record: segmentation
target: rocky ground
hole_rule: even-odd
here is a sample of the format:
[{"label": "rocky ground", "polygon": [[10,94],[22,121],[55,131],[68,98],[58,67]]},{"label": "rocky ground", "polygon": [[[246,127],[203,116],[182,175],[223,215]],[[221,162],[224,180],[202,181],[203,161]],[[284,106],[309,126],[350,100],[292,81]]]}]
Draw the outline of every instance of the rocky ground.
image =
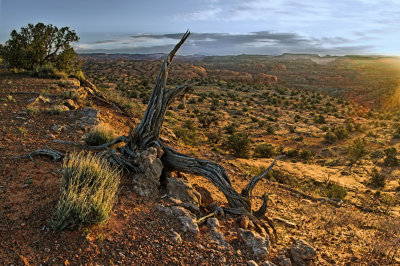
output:
[{"label": "rocky ground", "polygon": [[[0,73],[0,260],[2,264],[62,264],[66,265],[85,264],[180,264],[305,265],[360,264],[382,265],[399,264],[400,225],[396,216],[364,211],[350,204],[335,206],[325,201],[316,201],[289,190],[273,181],[262,180],[254,192],[256,204],[261,204],[261,195],[268,191],[270,199],[267,215],[274,223],[276,231],[275,239],[272,229],[267,232],[259,229],[248,219],[224,213],[218,206],[226,206],[226,201],[221,193],[210,183],[202,177],[174,173],[168,186],[149,198],[140,196],[132,184],[132,178],[123,176],[117,202],[112,216],[105,224],[85,227],[72,231],[54,232],[49,225],[57,204],[60,191],[61,163],[44,157],[12,159],[12,156],[21,155],[46,146],[65,152],[74,151],[73,147],[53,142],[59,140],[80,141],[86,132],[97,123],[107,123],[120,134],[128,133],[128,123],[137,123],[140,117],[131,117],[87,94],[76,81],[61,82],[56,80],[33,79],[21,74]],[[239,190],[248,182],[242,166],[247,163],[258,164],[259,160],[242,160],[203,148],[195,149],[175,142],[166,129],[162,136],[182,152],[217,161],[226,168],[234,187]],[[321,181],[320,173],[326,173],[327,169],[316,165],[309,166],[301,162],[282,161],[277,164],[276,169],[302,175],[317,181]],[[270,163],[273,159],[263,159],[264,164]],[[356,186],[351,193],[358,194]]]}]

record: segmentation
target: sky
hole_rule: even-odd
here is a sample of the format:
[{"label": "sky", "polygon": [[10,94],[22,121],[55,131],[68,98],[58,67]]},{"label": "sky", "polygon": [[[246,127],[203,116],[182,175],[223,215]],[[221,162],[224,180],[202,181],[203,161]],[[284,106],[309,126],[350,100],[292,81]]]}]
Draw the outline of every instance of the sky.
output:
[{"label": "sky", "polygon": [[192,33],[188,40],[180,50],[180,54],[228,55],[245,54],[257,54],[278,55],[284,53],[310,53],[323,55],[369,54],[400,55],[400,0],[266,0],[149,0],[143,1],[129,0],[0,0],[0,43],[4,43],[13,29],[19,29],[30,23],[42,22],[60,27],[68,26],[80,36],[80,42],[74,45],[78,53],[104,52],[109,53],[167,53],[188,28]]}]

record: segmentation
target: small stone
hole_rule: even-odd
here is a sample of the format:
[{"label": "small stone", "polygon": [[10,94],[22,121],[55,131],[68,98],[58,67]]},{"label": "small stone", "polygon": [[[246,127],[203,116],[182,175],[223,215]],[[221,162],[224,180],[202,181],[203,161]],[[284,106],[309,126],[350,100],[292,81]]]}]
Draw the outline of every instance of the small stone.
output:
[{"label": "small stone", "polygon": [[294,263],[297,264],[304,264],[305,259],[306,260],[310,260],[316,257],[316,250],[309,244],[306,241],[298,239],[294,239],[293,238],[294,242],[291,246],[290,252]]},{"label": "small stone", "polygon": [[57,133],[61,132],[61,131],[63,128],[64,127],[60,125],[56,125],[54,126],[50,129]]},{"label": "small stone", "polygon": [[183,207],[179,206],[172,206],[171,209],[173,214],[177,217],[182,216],[186,216],[190,217],[195,218],[195,215],[188,210]]},{"label": "small stone", "polygon": [[246,262],[248,266],[258,266],[258,265],[254,260],[250,260]]},{"label": "small stone", "polygon": [[252,249],[254,255],[264,258],[268,256],[269,251],[270,247],[270,243],[268,238],[263,237],[256,233],[249,230],[244,230],[241,228],[239,228],[239,232],[241,237],[247,246]]},{"label": "small stone", "polygon": [[183,202],[187,203],[191,203],[195,205],[199,206],[201,201],[201,196],[197,191],[193,189],[189,183],[187,181],[181,180],[174,178],[168,178],[167,181],[167,187],[168,195],[173,198],[180,200]]},{"label": "small stone", "polygon": [[292,263],[290,259],[288,258],[286,258],[282,260],[279,262],[279,265],[284,266],[292,266]]},{"label": "small stone", "polygon": [[173,215],[173,213],[170,207],[165,207],[161,205],[157,205],[157,207],[156,207],[158,211],[163,212],[167,215]]},{"label": "small stone", "polygon": [[45,137],[51,139],[55,139],[55,136],[52,134],[46,134]]},{"label": "small stone", "polygon": [[260,265],[263,266],[277,266],[275,264],[269,261],[265,261]]},{"label": "small stone", "polygon": [[46,248],[43,250],[47,253],[51,252],[50,251],[50,248]]},{"label": "small stone", "polygon": [[190,232],[196,235],[198,235],[200,231],[199,230],[198,226],[195,220],[195,219],[192,218],[188,216],[180,216],[179,218],[182,224],[182,230],[185,232]]},{"label": "small stone", "polygon": [[220,225],[218,219],[216,218],[209,218],[207,221],[208,226],[211,228],[219,228]]},{"label": "small stone", "polygon": [[210,232],[210,236],[212,240],[216,242],[219,246],[221,248],[225,248],[230,246],[226,240],[223,234],[216,228],[212,228]]},{"label": "small stone", "polygon": [[178,244],[181,244],[182,243],[182,239],[180,235],[176,232],[172,230],[171,231],[172,234],[171,239],[172,241]]}]

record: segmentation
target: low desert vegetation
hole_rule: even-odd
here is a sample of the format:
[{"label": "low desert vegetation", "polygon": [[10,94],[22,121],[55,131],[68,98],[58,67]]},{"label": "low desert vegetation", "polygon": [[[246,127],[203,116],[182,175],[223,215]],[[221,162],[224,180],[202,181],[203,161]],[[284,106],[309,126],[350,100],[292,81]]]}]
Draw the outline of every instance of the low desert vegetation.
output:
[{"label": "low desert vegetation", "polygon": [[105,124],[98,124],[100,125],[95,126],[86,136],[84,140],[85,144],[89,146],[98,146],[109,142],[115,137],[115,133],[113,129],[109,126]]},{"label": "low desert vegetation", "polygon": [[61,194],[56,211],[54,215],[52,224],[54,229],[59,230],[75,228],[87,224],[96,224],[104,222],[110,217],[117,195],[118,188],[120,180],[120,174],[118,170],[114,169],[106,162],[103,159],[90,154],[78,153],[71,153],[63,164],[63,173],[61,181]]},{"label": "low desert vegetation", "polygon": [[250,146],[251,140],[243,133],[235,133],[231,135],[226,139],[225,147],[226,146],[228,150],[232,151],[232,152],[236,157],[241,158],[249,158],[250,156]]}]

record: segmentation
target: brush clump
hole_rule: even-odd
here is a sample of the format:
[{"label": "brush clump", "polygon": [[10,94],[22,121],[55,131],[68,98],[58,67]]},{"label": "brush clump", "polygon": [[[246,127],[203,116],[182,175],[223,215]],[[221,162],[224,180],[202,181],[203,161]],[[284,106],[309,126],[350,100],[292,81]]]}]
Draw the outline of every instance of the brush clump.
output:
[{"label": "brush clump", "polygon": [[110,217],[113,206],[116,201],[118,188],[120,181],[120,172],[112,167],[100,157],[90,154],[86,154],[82,153],[74,153],[70,154],[68,159],[64,161],[63,168],[63,173],[61,181],[61,194],[56,211],[53,218],[53,228],[57,230],[62,230],[68,228],[72,229],[87,224],[96,224],[104,222]]}]

